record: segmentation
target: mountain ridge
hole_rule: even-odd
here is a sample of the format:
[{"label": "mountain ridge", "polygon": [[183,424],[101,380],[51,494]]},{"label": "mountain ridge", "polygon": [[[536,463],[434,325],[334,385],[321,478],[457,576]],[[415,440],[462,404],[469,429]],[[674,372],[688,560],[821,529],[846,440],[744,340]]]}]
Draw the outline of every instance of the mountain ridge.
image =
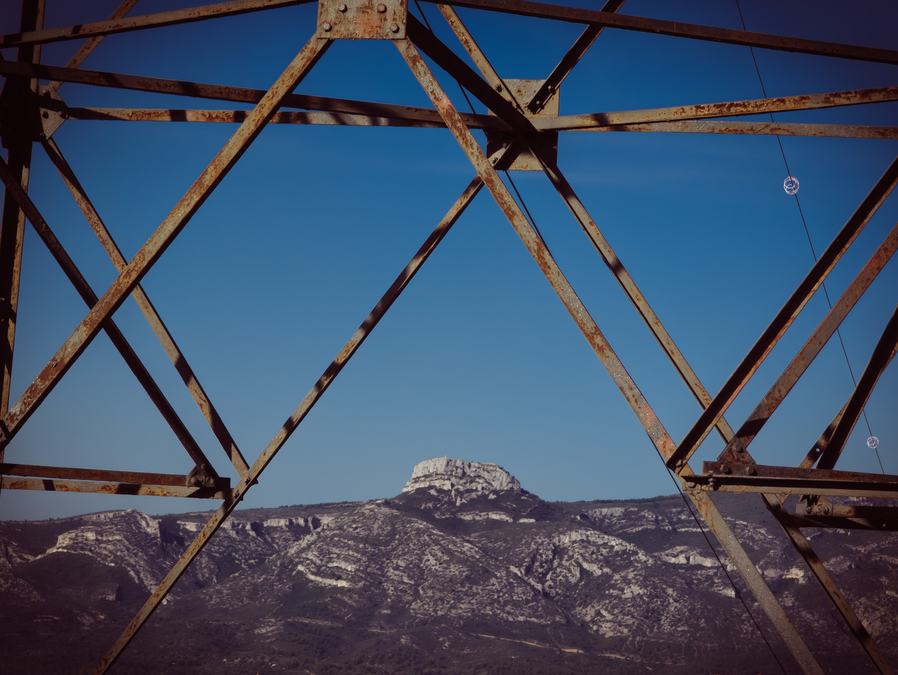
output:
[{"label": "mountain ridge", "polygon": [[[526,491],[511,474],[495,464],[438,458],[420,463],[402,492],[388,499],[238,510],[222,527],[122,657],[121,672],[575,672],[779,672],[776,662],[740,602],[743,596],[783,663],[790,663],[771,626],[741,586],[732,587],[683,502],[675,496],[648,499],[547,502]],[[42,522],[0,522],[0,628],[9,639],[1,641],[0,654],[8,672],[79,672],[94,664],[209,516],[201,512],[152,516],[128,509]],[[719,494],[715,498],[810,645],[835,672],[865,672],[866,662],[795,553],[786,547],[757,501]],[[898,556],[898,539],[892,534],[822,531],[809,534],[887,656],[898,656],[898,593],[894,571]]]}]

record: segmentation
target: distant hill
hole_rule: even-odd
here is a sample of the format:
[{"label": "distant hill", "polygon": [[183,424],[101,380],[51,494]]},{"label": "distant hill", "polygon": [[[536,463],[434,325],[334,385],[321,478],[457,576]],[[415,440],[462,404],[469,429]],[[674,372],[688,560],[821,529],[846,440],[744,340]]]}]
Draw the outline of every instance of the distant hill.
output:
[{"label": "distant hill", "polygon": [[[228,520],[118,662],[116,673],[612,673],[781,672],[679,496],[630,501],[546,502],[523,489],[514,477],[497,465],[441,458],[419,463],[401,495],[384,500],[238,511]],[[0,661],[3,673],[76,673],[93,666],[204,522],[202,512],[156,517],[131,510],[36,522],[0,522]],[[756,498],[718,495],[717,501],[821,663],[833,673],[873,671],[817,585]],[[898,539],[897,535],[836,531],[809,532],[817,549],[892,663],[898,664]],[[743,595],[789,673],[794,668],[773,630],[748,594]]]}]

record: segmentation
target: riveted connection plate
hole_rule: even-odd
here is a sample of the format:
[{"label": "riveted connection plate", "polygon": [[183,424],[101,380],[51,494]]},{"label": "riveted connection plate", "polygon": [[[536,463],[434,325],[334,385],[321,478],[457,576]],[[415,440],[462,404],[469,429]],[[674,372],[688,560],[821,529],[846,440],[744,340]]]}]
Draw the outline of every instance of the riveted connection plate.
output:
[{"label": "riveted connection plate", "polygon": [[406,34],[407,0],[319,0],[318,8],[317,37],[322,38],[363,39],[404,39]]},{"label": "riveted connection plate", "polygon": [[[518,79],[505,79],[505,84],[516,101],[526,110],[529,102],[543,84],[544,80]],[[542,165],[529,149],[519,154],[509,167],[510,170],[533,171],[542,171]],[[542,142],[545,152],[553,162],[557,161],[558,139],[558,132],[542,132],[539,137]],[[535,115],[528,113],[529,117],[557,116],[559,111],[559,90],[551,92],[545,105],[539,113]],[[509,135],[487,131],[487,154],[491,154],[511,140]]]}]

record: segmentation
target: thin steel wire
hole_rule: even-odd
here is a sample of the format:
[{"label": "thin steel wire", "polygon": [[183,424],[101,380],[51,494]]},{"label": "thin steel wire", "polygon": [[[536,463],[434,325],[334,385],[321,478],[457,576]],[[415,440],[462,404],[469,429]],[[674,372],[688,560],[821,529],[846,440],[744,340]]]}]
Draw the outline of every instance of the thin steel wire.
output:
[{"label": "thin steel wire", "polygon": [[[801,203],[797,192],[793,195],[812,256],[816,263],[818,257]],[[849,357],[841,331],[838,327],[836,333],[847,368],[855,389],[857,386],[857,379]],[[763,97],[768,98],[767,91],[755,52],[754,47],[749,47],[750,52]],[[787,176],[793,176],[780,135],[775,136]],[[734,0],[743,30],[748,30],[739,0]],[[874,436],[865,407],[861,411],[869,436]],[[831,311],[833,305],[825,282],[823,282],[822,289],[828,306]],[[886,474],[884,468],[878,448],[873,448],[882,473]],[[771,122],[775,121],[772,113],[768,113]]]}]

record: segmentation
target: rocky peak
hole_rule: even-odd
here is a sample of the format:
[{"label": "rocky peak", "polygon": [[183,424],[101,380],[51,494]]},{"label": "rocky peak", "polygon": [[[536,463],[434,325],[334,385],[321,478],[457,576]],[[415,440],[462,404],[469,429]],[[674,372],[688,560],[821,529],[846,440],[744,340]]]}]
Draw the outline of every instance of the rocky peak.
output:
[{"label": "rocky peak", "polygon": [[404,486],[403,493],[410,493],[419,490],[434,490],[455,493],[461,492],[483,494],[502,492],[511,492],[520,493],[522,489],[519,481],[508,472],[497,464],[467,461],[445,457],[439,457],[420,462],[414,467],[411,478]]}]

